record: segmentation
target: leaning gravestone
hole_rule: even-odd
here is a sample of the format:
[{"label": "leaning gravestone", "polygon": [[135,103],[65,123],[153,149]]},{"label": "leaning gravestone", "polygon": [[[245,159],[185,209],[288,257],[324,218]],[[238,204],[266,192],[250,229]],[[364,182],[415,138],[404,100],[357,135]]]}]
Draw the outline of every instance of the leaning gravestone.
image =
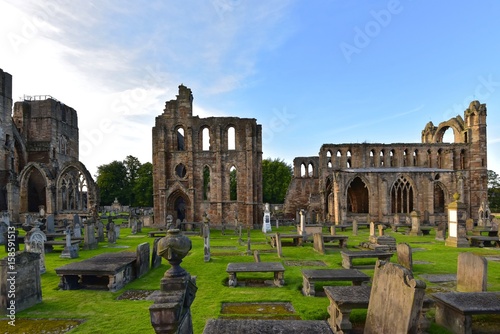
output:
[{"label": "leaning gravestone", "polygon": [[153,248],[151,256],[151,268],[153,269],[158,267],[161,265],[162,257],[158,255],[157,250],[158,252],[158,242],[159,242],[161,238],[155,238],[155,239],[153,243]]},{"label": "leaning gravestone", "polygon": [[417,333],[425,292],[426,284],[422,281],[414,279],[411,271],[397,264],[382,261],[378,261],[375,269],[368,307],[364,332],[364,334],[397,333]]},{"label": "leaning gravestone", "polygon": [[136,270],[137,276],[138,278],[142,276],[148,272],[150,267],[149,268],[150,250],[150,246],[148,242],[144,242],[144,243],[139,244],[136,251],[137,255],[136,264]]},{"label": "leaning gravestone", "polygon": [[410,245],[406,243],[398,243],[397,246],[397,260],[399,264],[408,269],[411,271],[413,270],[412,265],[413,265],[412,256],[412,250]]},{"label": "leaning gravestone", "polygon": [[[14,314],[42,302],[42,292],[40,270],[40,254],[28,252],[16,252],[13,258],[14,262],[10,261],[11,257],[0,260],[0,314],[5,314],[9,315],[13,312]],[[9,294],[13,287],[15,290],[15,294]],[[11,308],[13,303],[16,308]]]},{"label": "leaning gravestone", "polygon": [[313,238],[313,246],[316,251],[321,254],[325,254],[325,250],[323,236],[321,233],[314,233]]},{"label": "leaning gravestone", "polygon": [[482,292],[487,290],[487,261],[484,257],[468,252],[459,253],[457,268],[457,291],[462,292]]}]

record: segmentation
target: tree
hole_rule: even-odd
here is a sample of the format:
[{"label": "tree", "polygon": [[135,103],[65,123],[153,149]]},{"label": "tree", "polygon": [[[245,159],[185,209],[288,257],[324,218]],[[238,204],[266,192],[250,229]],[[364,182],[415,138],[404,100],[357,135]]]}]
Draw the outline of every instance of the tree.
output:
[{"label": "tree", "polygon": [[122,204],[133,206],[142,206],[149,207],[153,206],[153,195],[152,164],[148,162],[142,165],[136,157],[129,155],[122,161],[114,161],[109,164],[98,166],[97,177],[96,183],[99,188],[101,201],[99,205],[110,205],[116,197]]},{"label": "tree", "polygon": [[127,198],[126,194],[127,182],[127,169],[123,162],[116,160],[106,165],[98,166],[96,183],[100,191],[100,205],[110,205],[116,197],[123,204]]},{"label": "tree", "polygon": [[496,213],[500,212],[500,177],[497,173],[492,170],[488,170],[488,197],[489,207],[491,211]]},{"label": "tree", "polygon": [[280,204],[284,203],[288,187],[293,175],[291,165],[286,164],[284,160],[267,158],[262,161],[262,177],[263,199],[264,203]]},{"label": "tree", "polygon": [[152,170],[153,172],[152,163],[146,162],[139,167],[137,171],[137,176],[133,190],[133,192],[135,195],[135,201],[134,206],[149,207],[153,207],[153,183]]}]

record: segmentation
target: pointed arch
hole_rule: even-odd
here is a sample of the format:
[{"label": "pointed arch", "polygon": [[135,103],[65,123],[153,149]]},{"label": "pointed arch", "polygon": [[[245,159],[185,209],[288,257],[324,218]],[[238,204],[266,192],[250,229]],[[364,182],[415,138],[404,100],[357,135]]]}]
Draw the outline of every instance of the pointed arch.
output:
[{"label": "pointed arch", "polygon": [[180,189],[176,189],[168,196],[167,201],[167,212],[173,215],[175,221],[180,220],[181,222],[189,217],[189,213],[190,203],[189,197],[184,191]]},{"label": "pointed arch", "polygon": [[43,204],[49,213],[50,204],[47,202],[50,198],[50,193],[48,193],[48,189],[50,189],[52,184],[53,176],[49,170],[42,164],[31,162],[22,170],[19,176],[20,184],[20,212],[38,212],[38,207]]},{"label": "pointed arch", "polygon": [[433,194],[434,198],[433,203],[434,201],[434,213],[444,213],[445,211],[445,193],[443,184],[440,182],[434,182],[434,190]]},{"label": "pointed arch", "polygon": [[230,150],[235,150],[236,148],[236,134],[235,127],[231,125],[227,129],[227,149]]},{"label": "pointed arch", "polygon": [[413,211],[414,201],[414,193],[412,184],[407,177],[401,175],[393,184],[391,188],[391,213],[405,213],[409,214]]},{"label": "pointed arch", "polygon": [[86,211],[90,208],[99,203],[97,188],[94,181],[85,166],[79,161],[66,163],[62,168],[56,179],[56,187],[57,191],[56,196],[56,211]]},{"label": "pointed arch", "polygon": [[349,183],[347,190],[347,211],[353,213],[369,213],[369,193],[368,188],[366,184],[360,176],[355,176]]}]

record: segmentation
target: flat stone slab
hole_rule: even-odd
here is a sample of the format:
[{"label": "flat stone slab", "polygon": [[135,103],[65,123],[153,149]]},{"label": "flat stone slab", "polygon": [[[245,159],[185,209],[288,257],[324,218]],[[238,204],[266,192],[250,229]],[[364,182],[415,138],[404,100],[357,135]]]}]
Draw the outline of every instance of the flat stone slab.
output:
[{"label": "flat stone slab", "polygon": [[449,282],[456,281],[457,277],[456,278],[456,274],[425,274],[421,275],[418,275],[422,278],[432,283],[436,283]]},{"label": "flat stone slab", "polygon": [[212,319],[207,321],[203,334],[223,334],[246,333],[273,334],[302,334],[306,333],[325,334],[333,334],[327,322],[318,320],[262,320],[240,319]]},{"label": "flat stone slab", "polygon": [[500,313],[500,293],[488,292],[449,292],[447,293],[436,293],[431,296],[437,301],[444,303],[449,307],[451,307],[457,311],[464,314],[485,314]]},{"label": "flat stone slab", "polygon": [[250,302],[248,303],[223,303],[221,309],[221,314],[236,314],[240,315],[244,314],[255,315],[261,315],[265,316],[270,315],[291,315],[296,313],[291,303],[285,302]]},{"label": "flat stone slab", "polygon": [[226,272],[268,272],[281,271],[285,271],[284,266],[279,262],[238,262],[236,263],[229,263],[227,266]]},{"label": "flat stone slab", "polygon": [[307,269],[302,271],[302,275],[306,278],[310,280],[321,281],[348,281],[365,282],[370,280],[370,276],[367,275],[360,271],[356,269]]},{"label": "flat stone slab", "polygon": [[367,308],[370,296],[371,290],[371,286],[325,286],[324,289],[328,297],[334,300],[340,306],[344,304],[348,304],[354,308]]},{"label": "flat stone slab", "polygon": [[327,266],[327,264],[325,262],[317,260],[301,261],[289,260],[287,260],[284,262],[286,266]]},{"label": "flat stone slab", "polygon": [[114,253],[104,253],[88,259],[78,262],[74,262],[55,269],[56,273],[59,275],[111,275],[116,273],[123,267],[135,261],[137,257],[134,252],[118,252]]}]

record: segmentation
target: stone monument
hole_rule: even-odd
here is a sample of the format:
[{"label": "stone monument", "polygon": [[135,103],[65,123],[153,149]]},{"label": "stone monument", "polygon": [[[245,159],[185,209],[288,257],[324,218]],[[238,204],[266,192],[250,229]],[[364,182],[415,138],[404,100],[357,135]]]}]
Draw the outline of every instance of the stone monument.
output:
[{"label": "stone monument", "polygon": [[191,240],[187,237],[181,234],[179,229],[169,229],[165,237],[161,238],[158,244],[158,254],[167,260],[172,267],[166,271],[160,283],[160,291],[154,295],[154,303],[149,309],[151,323],[156,333],[160,333],[192,334],[193,330],[190,307],[195,298],[197,289],[195,279],[187,271],[180,267],[181,262],[191,249],[192,245]]},{"label": "stone monument", "polygon": [[466,236],[466,220],[467,218],[466,207],[463,203],[459,201],[460,197],[459,193],[455,193],[453,197],[455,201],[448,205],[448,237],[445,241],[445,245],[451,247],[457,247],[464,248],[469,247],[468,239],[467,241]]},{"label": "stone monument", "polygon": [[269,203],[266,203],[264,212],[263,219],[262,231],[263,233],[272,232],[270,216]]}]

